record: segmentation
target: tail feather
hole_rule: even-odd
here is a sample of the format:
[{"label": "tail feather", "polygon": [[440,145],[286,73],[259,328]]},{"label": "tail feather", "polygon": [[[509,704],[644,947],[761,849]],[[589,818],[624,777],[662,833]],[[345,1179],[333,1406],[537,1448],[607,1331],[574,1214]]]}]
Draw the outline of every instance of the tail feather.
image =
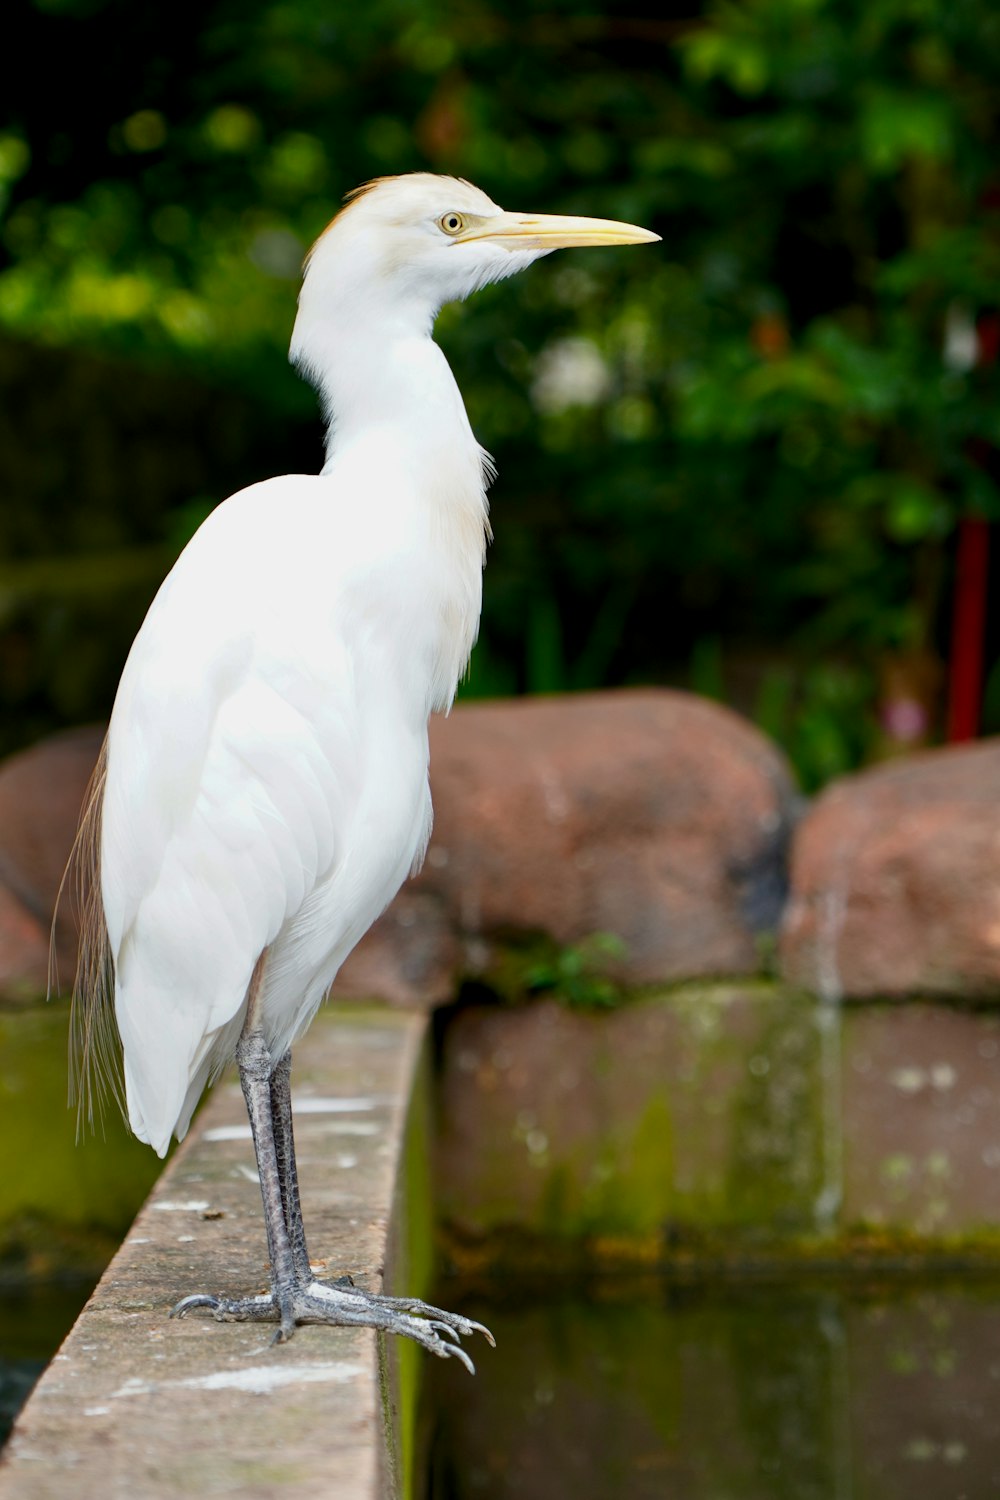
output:
[{"label": "tail feather", "polygon": [[[107,742],[105,738],[85,795],[79,827],[59,892],[57,906],[69,884],[79,919],[79,948],[71,1011],[69,1059],[70,1071],[69,1104],[76,1107],[78,1136],[102,1120],[107,1099],[112,1098],[127,1119],[121,1044],[114,1012],[114,964],[105,920],[101,891],[101,822],[107,770]],[[54,969],[50,956],[50,991]]]}]

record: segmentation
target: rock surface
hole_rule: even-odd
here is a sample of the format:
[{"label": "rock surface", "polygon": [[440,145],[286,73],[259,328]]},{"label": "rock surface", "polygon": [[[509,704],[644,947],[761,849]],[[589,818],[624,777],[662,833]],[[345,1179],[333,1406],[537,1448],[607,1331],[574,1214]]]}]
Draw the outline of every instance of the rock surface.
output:
[{"label": "rock surface", "polygon": [[[620,976],[632,984],[698,976],[752,974],[758,967],[758,933],[776,928],[784,895],[783,870],[794,792],[783,757],[752,725],[720,706],[677,691],[639,690],[463,706],[431,725],[431,768],[436,826],[422,875],[406,887],[345,966],[334,993],[345,997],[380,996],[402,1004],[430,1005],[452,998],[459,978],[489,971],[498,950],[511,940],[542,934],[561,947],[599,933],[616,933],[625,943]],[[89,728],[54,738],[8,761],[0,771],[0,991],[43,989],[49,920],[89,774],[99,750],[101,731]],[[68,903],[56,934],[64,988],[73,972],[74,937]]]},{"label": "rock surface", "polygon": [[1000,1127],[1000,1016],[990,1010],[959,1010],[948,1005],[831,1005],[759,980],[752,984],[689,984],[598,1014],[550,1001],[519,1007],[468,1005],[454,1009],[440,1035],[435,1203],[456,1260],[477,1269],[482,1259],[504,1272],[533,1262],[548,1272],[561,1255],[569,1267],[622,1261],[739,1263],[805,1246],[808,1254],[917,1254],[939,1242],[957,1253],[996,1257],[999,1249]]},{"label": "rock surface", "polygon": [[442,1224],[465,1253],[487,1242],[501,1261],[529,1254],[520,1237],[541,1246],[541,1265],[547,1269],[565,1255],[570,1261],[663,1260],[677,1250],[737,1256],[772,1242],[829,1234],[840,1188],[832,1176],[826,1129],[840,1130],[823,1103],[835,1090],[838,1058],[828,1059],[824,1026],[829,1008],[765,983],[686,985],[603,1012],[574,1009],[552,998],[521,1006],[461,1006],[447,1020],[440,1055],[435,1200]]},{"label": "rock surface", "polygon": [[780,944],[781,970],[788,980],[829,998],[922,995],[994,997],[1000,992],[1000,739],[929,752],[864,771],[835,783],[819,798],[798,829],[793,851],[791,895]]},{"label": "rock surface", "polygon": [[[60,884],[75,837],[82,801],[104,737],[104,727],[88,726],[60,733],[10,758],[0,767],[0,991],[6,998],[35,997],[45,991],[48,975],[49,937]],[[76,961],[76,927],[70,894],[61,902],[54,940],[59,977],[64,988],[71,983]]]},{"label": "rock surface", "polygon": [[431,725],[431,774],[436,823],[424,870],[405,890],[344,967],[334,994],[379,993],[402,1003],[433,1004],[452,997],[457,976],[489,972],[495,946],[536,932],[568,946],[597,933],[614,933],[625,943],[620,976],[631,984],[710,975],[750,974],[758,970],[758,933],[776,929],[784,896],[783,869],[795,794],[782,754],[751,725],[730,710],[688,694],[664,690],[629,690],[463,706]]},{"label": "rock surface", "polygon": [[950,1240],[970,1234],[997,1244],[1000,1221],[996,1206],[1000,1198],[1000,1016],[994,1010],[928,1005],[856,1005],[841,1010],[843,1063],[841,1090],[843,1197],[840,1220],[845,1228]]},{"label": "rock surface", "polygon": [[598,1014],[549,999],[523,1006],[458,1005],[439,1029],[435,1202],[455,1260],[475,1270],[486,1264],[502,1270],[623,1263],[730,1263],[802,1248],[808,1256],[859,1252],[901,1258],[936,1248],[995,1260],[1000,1246],[1000,1016],[993,1011],[934,1004],[837,1006],[796,993],[777,982],[680,985]]}]

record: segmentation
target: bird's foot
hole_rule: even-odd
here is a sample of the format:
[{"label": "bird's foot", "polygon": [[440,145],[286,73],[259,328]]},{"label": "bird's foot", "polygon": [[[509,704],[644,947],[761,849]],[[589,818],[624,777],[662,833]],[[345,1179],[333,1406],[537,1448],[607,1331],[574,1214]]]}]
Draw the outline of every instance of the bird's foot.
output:
[{"label": "bird's foot", "polygon": [[201,1294],[184,1297],[171,1311],[171,1317],[181,1317],[195,1308],[208,1307],[217,1321],[279,1322],[280,1326],[273,1342],[287,1342],[298,1324],[315,1323],[343,1326],[368,1326],[411,1338],[439,1357],[456,1357],[474,1374],[474,1365],[459,1340],[479,1331],[494,1348],[495,1340],[485,1325],[414,1298],[397,1298],[371,1293],[355,1286],[348,1276],[331,1283],[309,1280],[252,1297],[232,1299]]}]

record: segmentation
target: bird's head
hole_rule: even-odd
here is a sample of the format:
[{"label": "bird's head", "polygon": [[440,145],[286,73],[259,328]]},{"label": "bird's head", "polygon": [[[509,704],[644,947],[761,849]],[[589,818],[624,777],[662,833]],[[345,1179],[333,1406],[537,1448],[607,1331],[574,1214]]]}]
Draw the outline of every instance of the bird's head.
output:
[{"label": "bird's head", "polygon": [[445,302],[463,299],[478,288],[518,272],[543,255],[561,247],[619,245],[654,241],[660,237],[638,226],[599,219],[505,212],[478,188],[463,180],[423,172],[377,180],[350,194],[345,205],[313,247],[307,259],[291,353],[294,360],[308,363],[310,335],[318,326],[390,320],[396,326],[427,332],[438,310]]}]

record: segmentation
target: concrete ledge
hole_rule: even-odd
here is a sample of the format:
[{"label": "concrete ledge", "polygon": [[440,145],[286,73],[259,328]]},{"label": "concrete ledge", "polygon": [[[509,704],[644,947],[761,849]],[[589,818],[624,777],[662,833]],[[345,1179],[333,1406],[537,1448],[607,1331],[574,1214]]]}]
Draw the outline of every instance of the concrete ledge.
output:
[{"label": "concrete ledge", "polygon": [[[302,1328],[288,1345],[271,1347],[267,1328],[219,1324],[200,1314],[170,1323],[169,1305],[189,1291],[243,1292],[266,1286],[266,1249],[252,1147],[240,1087],[228,1081],[219,1087],[168,1167],[76,1324],[19,1417],[0,1468],[2,1500],[156,1500],[182,1496],[309,1497],[380,1500],[402,1494],[409,1470],[416,1360],[365,1330]],[[416,1085],[425,1027],[422,1017],[383,1010],[350,1013],[325,1011],[297,1050],[293,1078],[299,1163],[310,1250],[334,1275],[350,1271],[364,1287],[405,1290],[400,1279],[429,1270],[429,1214],[415,1204],[400,1208],[404,1157],[410,1198],[428,1185],[422,1142],[405,1131],[411,1111],[427,1116]],[[408,1280],[405,1291],[425,1289]]]},{"label": "concrete ledge", "polygon": [[[430,1147],[436,1150],[435,1206],[456,1261],[471,1270],[648,1267],[691,1276],[761,1272],[791,1281],[806,1270],[996,1271],[1000,1261],[1000,1013],[929,1004],[838,1006],[763,983],[688,985],[607,1011],[574,1009],[551,998],[523,1006],[461,1006],[443,1019],[433,1100],[423,1018],[391,1010],[324,1011],[297,1052],[295,1090],[300,1169],[311,1249],[333,1276],[349,1269],[362,1285],[420,1294],[432,1273]],[[0,1500],[169,1500],[189,1495],[397,1500],[414,1494],[416,1399],[427,1356],[406,1340],[377,1341],[371,1332],[307,1327],[287,1346],[270,1348],[267,1329],[219,1325],[199,1315],[171,1324],[167,1309],[188,1291],[246,1292],[266,1284],[264,1233],[249,1131],[238,1087],[226,1082],[200,1116],[15,1427],[0,1478]]]}]

